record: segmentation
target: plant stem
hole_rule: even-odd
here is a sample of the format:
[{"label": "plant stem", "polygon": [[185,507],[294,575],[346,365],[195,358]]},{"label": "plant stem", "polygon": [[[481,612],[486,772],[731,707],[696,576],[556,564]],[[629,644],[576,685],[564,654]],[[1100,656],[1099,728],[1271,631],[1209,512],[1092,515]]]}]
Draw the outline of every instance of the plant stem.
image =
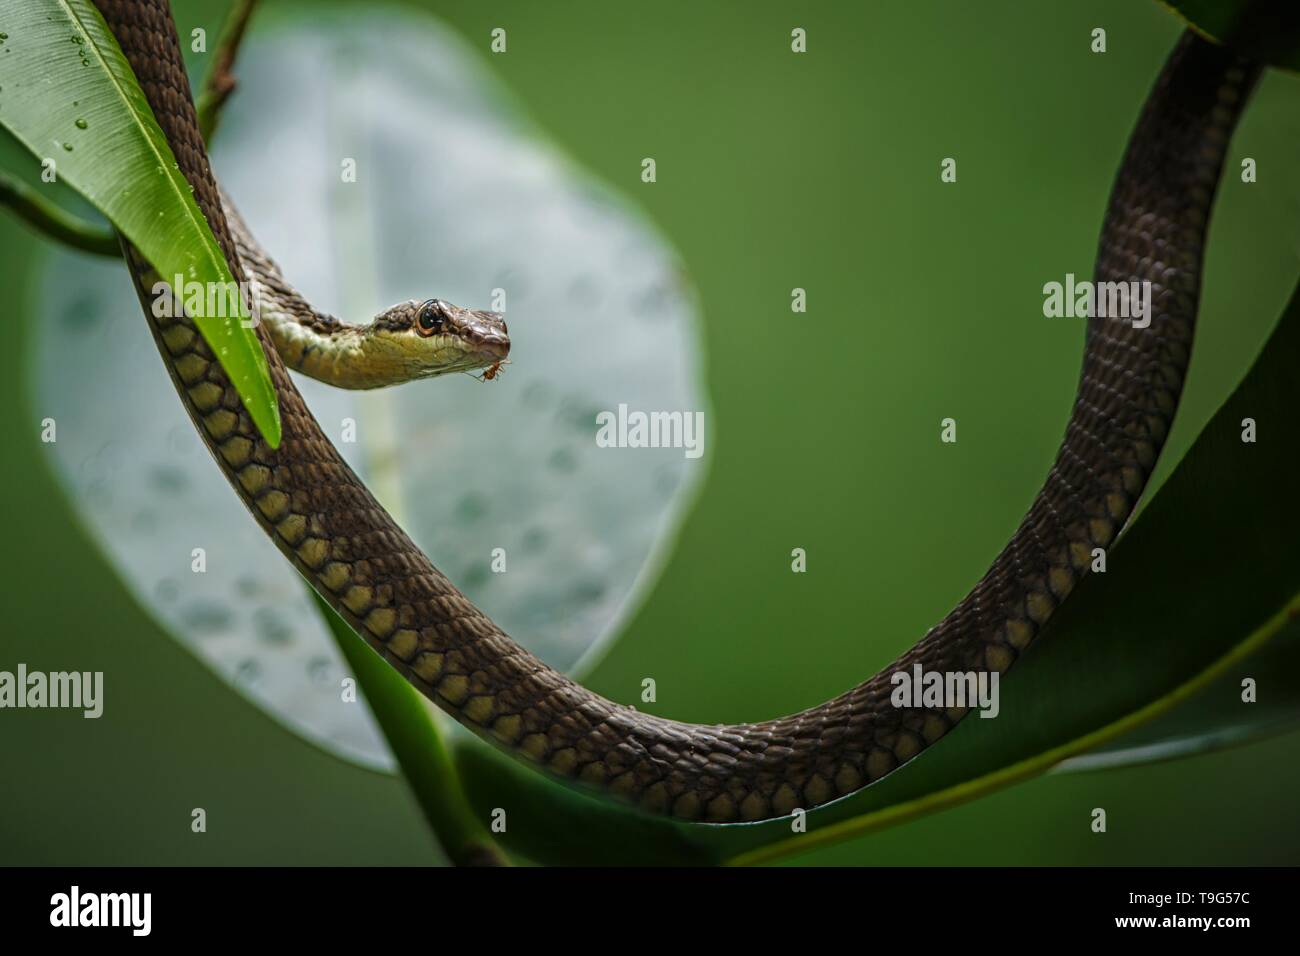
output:
[{"label": "plant stem", "polygon": [[0,205],[7,206],[21,219],[38,231],[58,241],[83,251],[114,258],[122,256],[118,240],[112,229],[100,227],[65,210],[41,195],[35,188],[0,171]]},{"label": "plant stem", "polygon": [[209,147],[218,124],[222,107],[237,85],[233,72],[233,66],[249,20],[258,0],[235,0],[222,29],[210,68],[207,73],[196,103],[199,127],[204,141]]},{"label": "plant stem", "polygon": [[419,696],[402,677],[373,651],[325,601],[311,592],[338,645],[347,660],[370,707],[440,845],[456,866],[487,866],[510,864],[470,807],[451,756],[438,726]]}]

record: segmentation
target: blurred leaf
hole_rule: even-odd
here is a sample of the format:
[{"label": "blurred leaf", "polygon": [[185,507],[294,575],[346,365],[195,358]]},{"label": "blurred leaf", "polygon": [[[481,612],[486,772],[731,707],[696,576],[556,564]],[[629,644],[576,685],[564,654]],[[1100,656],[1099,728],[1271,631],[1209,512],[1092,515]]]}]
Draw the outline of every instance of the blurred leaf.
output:
[{"label": "blurred leaf", "polygon": [[[228,288],[233,281],[226,262],[125,59],[98,11],[86,0],[29,0],[7,4],[0,16],[0,122],[44,164],[53,163],[59,177],[91,201],[147,258],[183,303],[187,287]],[[252,419],[272,448],[280,443],[279,413],[264,354],[252,329],[243,327],[243,302],[238,316],[197,316],[193,319],[238,391]],[[185,288],[175,286],[179,275]]]},{"label": "blurred leaf", "polygon": [[1290,70],[1300,70],[1300,5],[1291,0],[1160,0],[1181,16],[1198,31],[1254,59]]},{"label": "blurred leaf", "polygon": [[[1214,687],[1222,697],[1211,702],[1216,710],[1236,711],[1233,727],[1249,728],[1254,714],[1231,679],[1242,673],[1271,674],[1262,684],[1269,694],[1292,698],[1294,679],[1252,656],[1300,615],[1300,511],[1275,505],[1293,500],[1297,457],[1292,425],[1300,400],[1300,377],[1293,372],[1300,351],[1300,289],[1253,366],[1158,493],[1109,554],[1107,573],[1088,575],[1001,686],[1001,711],[997,719],[966,718],[944,739],[880,782],[809,815],[807,834],[792,836],[788,819],[741,826],[691,826],[652,818],[610,805],[596,811],[589,796],[524,779],[530,770],[481,753],[483,744],[467,741],[456,749],[470,798],[527,803],[538,819],[549,820],[599,813],[605,831],[617,832],[620,862],[661,862],[666,854],[685,864],[701,858],[761,863],[848,838],[978,797],[999,787],[1043,773],[1062,761],[1115,740]],[[546,862],[607,862],[610,847],[573,839],[559,846],[529,846],[524,852],[557,854]],[[1249,416],[1258,424],[1258,443],[1242,442],[1242,421]],[[1220,723],[1208,718],[1189,740],[1215,733]],[[539,835],[512,831],[509,840],[540,839]]]}]

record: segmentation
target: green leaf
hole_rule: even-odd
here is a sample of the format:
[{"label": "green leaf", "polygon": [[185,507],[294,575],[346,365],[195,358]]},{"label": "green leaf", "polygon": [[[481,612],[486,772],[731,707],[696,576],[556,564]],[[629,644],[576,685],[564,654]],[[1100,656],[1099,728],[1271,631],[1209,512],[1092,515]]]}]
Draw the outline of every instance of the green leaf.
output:
[{"label": "green leaf", "polygon": [[[1300,622],[1291,622],[1260,651],[1226,669],[1221,675],[1168,713],[1081,756],[1069,759],[1055,769],[1059,772],[1087,772],[1173,759],[1236,746],[1290,730],[1300,723],[1300,684],[1293,676],[1300,671]],[[1242,707],[1243,680],[1254,680],[1257,702]]]},{"label": "green leaf", "polygon": [[473,806],[507,808],[510,826],[497,839],[514,854],[548,865],[706,865],[718,863],[724,854],[700,839],[705,829],[635,812],[604,797],[565,787],[466,733],[458,731],[453,738],[453,755],[465,792]]},{"label": "green leaf", "polygon": [[1294,71],[1300,70],[1300,7],[1291,0],[1160,0],[1200,33],[1263,62]]},{"label": "green leaf", "polygon": [[[622,863],[702,860],[765,863],[846,839],[969,800],[1035,775],[1132,732],[1137,728],[1217,689],[1212,705],[1236,713],[1234,727],[1257,719],[1240,697],[1239,677],[1272,672],[1261,692],[1291,698],[1286,673],[1253,656],[1281,633],[1287,635],[1273,649],[1293,659],[1300,609],[1300,511],[1276,504],[1293,500],[1296,456],[1292,421],[1300,400],[1300,376],[1294,375],[1294,357],[1300,353],[1300,292],[1298,288],[1277,327],[1244,380],[1213,418],[1163,487],[1108,555],[1108,572],[1088,576],[1001,686],[1001,714],[995,719],[968,718],[940,742],[877,784],[808,815],[808,833],[793,836],[787,819],[742,826],[691,826],[647,817],[552,783],[524,778],[530,771],[469,742],[456,751],[470,798],[528,803],[539,819],[598,817]],[[561,846],[520,846],[549,862],[605,862],[610,850],[575,840]],[[1242,442],[1242,421],[1254,419],[1259,441]],[[1202,721],[1200,736],[1212,732],[1218,721]]]},{"label": "green leaf", "polygon": [[[92,202],[144,255],[183,302],[186,289],[232,288],[229,268],[122,53],[97,10],[86,0],[28,0],[21,4],[7,4],[0,18],[0,122],[48,168],[51,160],[58,176]],[[272,448],[280,442],[279,413],[264,354],[253,330],[242,325],[248,317],[241,298],[236,296],[238,314],[231,316],[195,316],[196,324],[234,384],[254,422]],[[177,276],[186,288],[177,288]]]}]

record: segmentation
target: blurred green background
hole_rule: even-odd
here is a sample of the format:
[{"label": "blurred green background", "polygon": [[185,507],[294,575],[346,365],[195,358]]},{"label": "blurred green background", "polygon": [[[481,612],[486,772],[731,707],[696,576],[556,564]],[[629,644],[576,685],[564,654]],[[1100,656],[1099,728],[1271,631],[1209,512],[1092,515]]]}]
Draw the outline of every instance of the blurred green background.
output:
[{"label": "blurred green background", "polygon": [[[1140,105],[1182,25],[1155,3],[884,3],[662,2],[647,6],[582,0],[547,3],[420,2],[462,32],[560,147],[643,208],[675,244],[701,296],[713,413],[710,475],[660,582],[588,684],[615,699],[635,700],[644,676],[657,680],[656,713],[693,722],[752,721],[810,706],[877,670],[942,616],[988,566],[1039,486],[1064,429],[1078,370],[1083,326],[1041,316],[1043,282],[1089,273],[1109,187]],[[431,863],[441,858],[404,783],[330,758],[253,708],[168,637],[130,599],[67,509],[47,469],[24,382],[25,345],[0,354],[4,504],[9,538],[0,667],[105,670],[109,707],[98,722],[65,712],[6,711],[0,717],[0,863]],[[1300,780],[1300,733],[1214,754],[1107,773],[1048,776],[934,816],[798,858],[797,863],[985,864],[1300,863],[1294,792]],[[1211,235],[1198,347],[1163,475],[1241,376],[1292,291],[1300,246],[1300,80],[1270,71],[1233,144]],[[12,343],[40,316],[30,281],[45,245],[7,217],[0,219],[0,280],[8,291]],[[185,0],[176,10],[180,30],[219,27],[227,4]],[[1259,182],[1245,187],[1232,172],[1246,155],[1259,161]],[[489,31],[508,29],[509,53],[488,55]],[[939,444],[939,420],[958,418],[959,443]],[[1091,834],[1087,814],[1106,806],[1110,832]],[[808,55],[788,52],[792,27],[808,30]],[[808,289],[809,313],[790,314],[790,289]],[[207,808],[208,834],[191,834],[189,810]],[[958,183],[940,184],[939,161],[957,158]],[[264,91],[243,91],[228,109],[255,109]],[[791,575],[789,553],[807,548],[809,573]],[[1106,27],[1108,53],[1091,54],[1088,33]],[[639,182],[643,156],[657,159],[658,183]],[[22,156],[8,149],[0,165],[17,169]]]}]

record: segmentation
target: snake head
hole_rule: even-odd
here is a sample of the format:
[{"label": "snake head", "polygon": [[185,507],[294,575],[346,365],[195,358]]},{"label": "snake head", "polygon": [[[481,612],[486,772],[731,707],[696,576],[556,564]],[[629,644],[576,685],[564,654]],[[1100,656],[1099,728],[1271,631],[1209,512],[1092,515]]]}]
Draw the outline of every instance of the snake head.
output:
[{"label": "snake head", "polygon": [[503,316],[494,312],[462,308],[440,299],[431,299],[421,302],[411,301],[395,306],[376,318],[369,330],[368,352],[373,363],[381,363],[392,371],[394,381],[399,371],[407,378],[423,378],[454,372],[467,372],[488,368],[505,360],[509,356],[510,342]]}]

